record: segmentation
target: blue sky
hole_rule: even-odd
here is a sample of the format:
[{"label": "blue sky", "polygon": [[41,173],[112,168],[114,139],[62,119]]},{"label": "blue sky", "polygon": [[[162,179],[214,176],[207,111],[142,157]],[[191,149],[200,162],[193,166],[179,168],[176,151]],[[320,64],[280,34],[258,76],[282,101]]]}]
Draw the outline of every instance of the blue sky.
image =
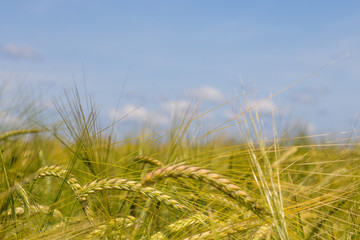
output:
[{"label": "blue sky", "polygon": [[[86,88],[94,97],[102,112],[102,116],[105,120],[122,118],[128,111],[134,111],[124,121],[141,122],[151,119],[161,124],[168,124],[173,112],[183,110],[194,97],[203,99],[202,110],[209,109],[241,94],[243,84],[248,92],[256,96],[256,100],[250,101],[250,105],[286,87],[326,64],[347,54],[351,55],[331,65],[271,99],[265,101],[257,110],[265,112],[277,110],[283,122],[299,118],[315,132],[331,132],[352,129],[359,113],[360,67],[360,3],[356,1],[138,1],[46,0],[20,1],[15,0],[0,2],[0,82],[14,88],[20,85],[36,86],[45,91],[50,99],[63,95],[63,88],[69,88],[75,83],[81,88]],[[234,105],[230,104],[209,115],[208,122],[222,122],[232,116]],[[237,104],[246,104],[241,98]]]}]

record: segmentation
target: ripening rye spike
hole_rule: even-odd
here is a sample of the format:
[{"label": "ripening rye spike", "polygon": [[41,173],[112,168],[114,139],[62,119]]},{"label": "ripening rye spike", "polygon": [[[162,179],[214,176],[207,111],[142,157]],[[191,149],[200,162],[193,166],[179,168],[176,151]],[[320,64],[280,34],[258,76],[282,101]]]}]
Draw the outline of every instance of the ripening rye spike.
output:
[{"label": "ripening rye spike", "polygon": [[[82,196],[80,199],[79,195],[79,191],[82,187],[77,179],[71,174],[69,174],[67,179],[66,180],[67,185],[72,189],[75,195],[81,204],[83,208],[83,210],[91,222],[93,219],[94,213],[90,210],[88,202],[86,198],[87,197]],[[67,170],[64,169],[59,166],[55,165],[49,165],[41,168],[37,171],[35,175],[34,180],[41,179],[45,177],[50,176],[57,177],[61,179],[65,179],[68,173]]]},{"label": "ripening rye spike", "polygon": [[154,158],[148,156],[140,155],[135,157],[135,161],[138,161],[151,164],[157,166],[161,167],[162,166],[164,165],[158,160]]},{"label": "ripening rye spike", "polygon": [[213,236],[215,236],[219,239],[224,239],[229,236],[243,231],[249,231],[263,224],[265,222],[263,221],[258,219],[256,220],[246,220],[239,222],[232,223],[228,223],[228,225],[212,230],[204,232],[197,234],[194,235],[184,239],[185,240],[193,240],[208,239],[212,239]]},{"label": "ripening rye spike", "polygon": [[111,179],[106,179],[96,180],[85,185],[79,190],[79,196],[81,200],[87,196],[96,192],[96,191],[111,190],[122,190],[134,192],[138,192],[143,195],[147,197],[163,203],[176,209],[181,211],[190,210],[186,207],[173,198],[154,188],[150,187],[144,187],[138,182],[120,178],[113,178]]},{"label": "ripening rye spike", "polygon": [[38,133],[42,131],[39,129],[25,129],[23,130],[15,130],[6,132],[2,134],[0,134],[0,141],[3,140],[5,140],[10,137],[20,135],[35,133]]},{"label": "ripening rye spike", "polygon": [[184,165],[171,165],[171,166],[160,168],[149,173],[143,178],[142,183],[143,185],[147,185],[158,181],[162,179],[171,177],[174,178],[182,177],[195,179],[203,181],[213,186],[241,203],[260,217],[268,216],[266,209],[261,206],[255,199],[250,196],[238,186],[234,184],[229,180],[218,174],[213,173],[209,170],[197,167]]}]

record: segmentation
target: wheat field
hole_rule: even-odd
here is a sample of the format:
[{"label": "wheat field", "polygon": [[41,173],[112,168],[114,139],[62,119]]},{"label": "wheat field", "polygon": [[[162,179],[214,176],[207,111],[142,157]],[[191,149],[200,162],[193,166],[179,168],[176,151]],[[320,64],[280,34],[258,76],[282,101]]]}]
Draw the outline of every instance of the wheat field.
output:
[{"label": "wheat field", "polygon": [[0,139],[1,152],[0,189],[0,239],[188,239],[360,239],[360,175],[359,166],[360,146],[356,138],[342,133],[330,133],[326,136],[278,135],[269,140],[263,135],[261,116],[251,111],[244,112],[244,118],[236,122],[239,138],[235,139],[225,135],[212,136],[205,133],[202,137],[192,138],[191,124],[197,116],[188,114],[169,130],[156,134],[140,134],[127,139],[118,140],[114,136],[112,127],[102,128],[95,108],[82,105],[80,100],[75,97],[75,101],[70,101],[57,109],[59,117],[54,125],[48,125],[37,122],[30,127],[14,129],[2,125]]}]

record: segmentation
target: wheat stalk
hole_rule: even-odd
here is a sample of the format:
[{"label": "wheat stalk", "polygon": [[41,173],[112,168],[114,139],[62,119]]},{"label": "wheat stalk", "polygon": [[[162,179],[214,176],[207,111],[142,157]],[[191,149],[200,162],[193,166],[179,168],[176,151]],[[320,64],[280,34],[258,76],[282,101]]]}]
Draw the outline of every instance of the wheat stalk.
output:
[{"label": "wheat stalk", "polygon": [[120,178],[114,178],[108,179],[96,180],[83,186],[78,192],[81,200],[86,198],[89,194],[93,194],[97,191],[110,190],[122,190],[134,192],[138,192],[145,196],[163,203],[174,208],[178,210],[188,210],[188,208],[181,204],[176,200],[160,191],[155,189],[151,187],[144,187],[138,182]]},{"label": "wheat stalk", "polygon": [[199,213],[200,214],[196,214],[187,218],[183,218],[167,226],[167,229],[171,232],[179,232],[190,226],[195,224],[204,223],[209,219],[206,215]]},{"label": "wheat stalk", "polygon": [[94,230],[87,235],[86,235],[85,239],[90,239],[94,238],[98,239],[102,237],[108,232],[112,229],[119,227],[126,228],[133,226],[135,223],[136,225],[137,220],[136,218],[131,216],[127,216],[126,218],[118,218],[112,219],[108,222],[99,226]]},{"label": "wheat stalk", "polygon": [[83,210],[91,222],[93,221],[93,213],[90,209],[86,198],[83,195],[80,199],[79,195],[79,191],[82,187],[79,182],[72,174],[68,174],[68,171],[56,165],[50,165],[40,168],[36,173],[34,179],[35,180],[44,178],[48,176],[52,176],[57,177],[63,180],[66,178],[66,182],[68,186],[72,189],[74,193],[79,200],[83,208]]},{"label": "wheat stalk", "polygon": [[158,160],[154,158],[148,156],[140,155],[135,157],[135,161],[143,162],[152,164],[153,165],[158,166],[160,167],[164,165]]},{"label": "wheat stalk", "polygon": [[0,135],[0,140],[5,140],[10,137],[18,135],[28,134],[33,133],[38,133],[42,131],[39,129],[25,129],[23,130],[17,130],[9,131]]},{"label": "wheat stalk", "polygon": [[[35,204],[24,207],[15,207],[15,215],[19,217],[22,216],[28,211],[28,214],[33,215],[37,213],[46,214],[50,209],[50,207],[42,205],[33,205]],[[59,210],[55,209],[53,211],[53,217],[58,218],[62,218],[63,216],[61,212]],[[4,217],[5,216],[10,216],[12,215],[12,211],[10,208],[7,212],[3,212],[0,216]]]},{"label": "wheat stalk", "polygon": [[268,215],[267,211],[253,198],[251,197],[244,191],[238,186],[234,184],[229,180],[218,174],[213,173],[209,170],[197,167],[184,165],[176,165],[160,168],[149,173],[143,178],[142,183],[144,185],[166,178],[171,177],[175,178],[180,177],[192,178],[203,181],[218,189],[231,197],[235,199],[244,205],[249,209],[262,218],[264,215]]},{"label": "wheat stalk", "polygon": [[229,225],[222,227],[219,228],[214,231],[212,231],[212,230],[200,233],[186,238],[183,240],[189,240],[210,239],[223,239],[230,235],[238,233],[243,231],[247,231],[251,230],[260,225],[263,224],[263,220],[247,220],[242,222],[234,223],[230,223]]},{"label": "wheat stalk", "polygon": [[271,232],[271,226],[272,228],[271,224],[267,223],[265,224],[260,227],[259,228],[255,233],[253,237],[253,240],[260,240],[262,239]]},{"label": "wheat stalk", "polygon": [[31,209],[31,205],[29,200],[28,193],[26,191],[20,184],[16,183],[14,185],[16,186],[17,190],[16,190],[17,192],[24,204],[24,207],[28,209],[29,210]]},{"label": "wheat stalk", "polygon": [[[15,207],[14,210],[14,214],[17,216],[21,216],[25,214],[25,210],[24,207]],[[8,216],[12,216],[12,209],[7,210],[9,211],[3,212],[0,216],[3,217]]]},{"label": "wheat stalk", "polygon": [[226,196],[222,194],[210,194],[212,193],[205,195],[205,200],[209,201],[212,203],[220,204],[221,206],[235,210],[240,212],[244,211],[244,206],[239,205],[237,201],[236,201],[232,198],[228,198],[226,194]]},{"label": "wheat stalk", "polygon": [[[45,166],[39,169],[36,173],[34,180],[41,179],[47,176],[52,176],[57,177],[63,180],[64,179],[66,178],[67,174],[67,170],[64,169],[59,166],[55,165],[47,165],[49,166]],[[81,185],[80,185],[78,180],[71,174],[69,174],[67,179],[66,180],[67,185],[73,190],[75,194],[81,189]]]},{"label": "wheat stalk", "polygon": [[150,240],[166,240],[168,239],[165,234],[161,232],[158,232],[154,234],[150,237]]}]

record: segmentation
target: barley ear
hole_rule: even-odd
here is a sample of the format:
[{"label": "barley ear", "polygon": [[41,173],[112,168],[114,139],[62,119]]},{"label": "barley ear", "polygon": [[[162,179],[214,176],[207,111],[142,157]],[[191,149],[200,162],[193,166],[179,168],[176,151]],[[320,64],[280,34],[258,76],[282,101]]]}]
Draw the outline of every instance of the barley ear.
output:
[{"label": "barley ear", "polygon": [[173,198],[154,188],[150,187],[144,187],[138,182],[120,178],[114,178],[110,179],[106,179],[96,180],[85,185],[78,191],[80,200],[85,199],[89,194],[93,194],[97,191],[110,190],[123,190],[133,192],[138,192],[143,195],[147,197],[163,203],[168,206],[170,206],[176,209],[181,211],[188,210],[188,208],[177,201]]},{"label": "barley ear", "polygon": [[5,140],[10,137],[20,135],[35,133],[38,133],[42,131],[39,129],[25,129],[23,130],[19,130],[9,131],[5,133],[1,134],[0,135],[0,140]]},{"label": "barley ear", "polygon": [[261,206],[258,202],[238,186],[234,184],[229,180],[218,174],[213,173],[209,170],[187,165],[171,165],[166,167],[160,168],[149,173],[143,178],[142,183],[144,185],[150,184],[162,179],[171,177],[174,178],[182,177],[185,178],[190,178],[200,180],[207,183],[223,192],[236,200],[251,210],[261,218],[268,215],[268,214],[265,208]]},{"label": "barley ear", "polygon": [[137,161],[151,164],[157,166],[161,167],[162,166],[164,165],[158,160],[154,158],[148,156],[140,155],[135,157],[135,161]]},{"label": "barley ear", "polygon": [[82,196],[80,199],[79,192],[79,191],[82,187],[79,182],[72,174],[68,174],[67,170],[64,169],[59,166],[55,165],[49,165],[41,168],[36,172],[34,179],[35,180],[44,178],[48,176],[51,176],[59,178],[63,180],[67,177],[66,182],[66,183],[72,190],[82,206],[83,210],[85,214],[92,223],[93,220],[93,213],[90,209],[86,197]]}]

